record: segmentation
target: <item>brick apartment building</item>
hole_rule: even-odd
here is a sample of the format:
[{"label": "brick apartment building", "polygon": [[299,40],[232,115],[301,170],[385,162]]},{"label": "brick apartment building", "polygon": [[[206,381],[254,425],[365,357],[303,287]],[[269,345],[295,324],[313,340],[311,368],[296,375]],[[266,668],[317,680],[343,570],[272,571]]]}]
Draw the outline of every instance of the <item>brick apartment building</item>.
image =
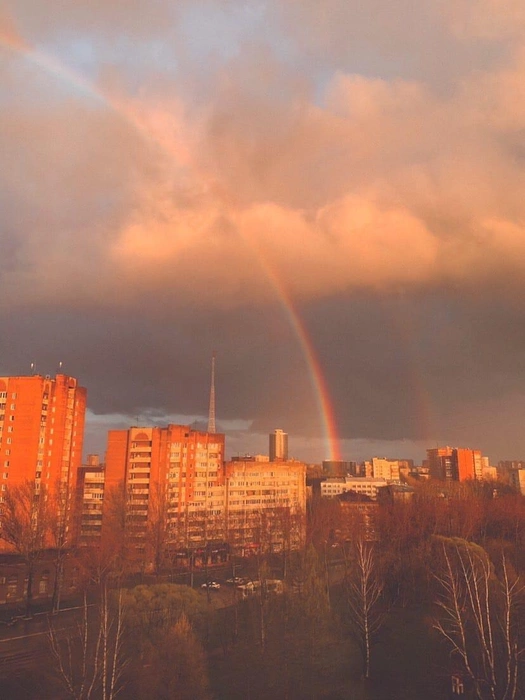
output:
[{"label": "brick apartment building", "polygon": [[[86,401],[86,389],[80,386],[77,379],[64,374],[57,374],[55,378],[41,375],[0,377],[0,498],[7,489],[19,486],[29,481],[34,482],[36,494],[44,486],[49,493],[60,491],[67,514],[71,514],[76,488],[77,473],[82,461],[82,455]],[[0,539],[0,548],[5,548],[5,544]]]}]

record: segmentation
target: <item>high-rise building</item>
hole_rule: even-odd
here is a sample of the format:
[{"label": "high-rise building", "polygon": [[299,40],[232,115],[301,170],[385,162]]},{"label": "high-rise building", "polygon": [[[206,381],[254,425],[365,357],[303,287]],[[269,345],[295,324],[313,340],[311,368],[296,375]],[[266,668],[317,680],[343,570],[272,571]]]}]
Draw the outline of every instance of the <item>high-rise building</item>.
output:
[{"label": "high-rise building", "polygon": [[274,462],[279,460],[288,461],[288,434],[281,429],[277,429],[269,435],[269,461]]},{"label": "high-rise building", "polygon": [[69,512],[73,503],[78,469],[81,465],[86,404],[86,389],[78,385],[77,379],[63,374],[57,374],[55,378],[41,375],[0,377],[0,491],[34,480],[36,493],[43,485],[51,494],[59,489],[64,498],[63,502]]},{"label": "high-rise building", "polygon": [[474,450],[466,448],[453,448],[445,447],[428,449],[427,452],[431,478],[438,479],[444,481],[464,481],[472,479],[479,479],[483,478],[482,467],[482,456],[480,450]]},{"label": "high-rise building", "polygon": [[445,447],[438,447],[427,450],[427,457],[428,459],[430,478],[445,481],[455,480],[453,461],[453,448],[447,446]]},{"label": "high-rise building", "polygon": [[117,490],[124,494],[127,512],[127,521],[138,539],[145,537],[148,525],[160,515],[166,522],[169,540],[178,546],[198,545],[223,537],[221,518],[224,508],[224,434],[193,431],[189,426],[171,425],[164,428],[156,427],[133,427],[127,430],[109,430],[105,475],[105,499]]},{"label": "high-rise building", "polygon": [[128,531],[137,546],[147,548],[147,534],[160,515],[165,525],[165,543],[170,550],[182,555],[184,551],[211,548],[210,557],[214,548],[227,544],[234,553],[247,553],[257,551],[279,551],[283,548],[295,549],[304,542],[306,501],[306,465],[300,462],[279,460],[275,462],[249,460],[224,463],[224,435],[196,431],[187,426],[170,425],[166,427],[137,427],[109,432],[106,458],[104,500],[111,504],[114,493],[124,495]]}]

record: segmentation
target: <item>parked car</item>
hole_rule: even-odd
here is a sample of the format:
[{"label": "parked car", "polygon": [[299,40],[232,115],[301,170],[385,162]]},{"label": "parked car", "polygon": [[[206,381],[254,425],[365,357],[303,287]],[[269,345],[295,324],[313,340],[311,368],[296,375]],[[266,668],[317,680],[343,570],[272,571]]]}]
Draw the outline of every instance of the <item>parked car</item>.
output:
[{"label": "parked car", "polygon": [[209,581],[204,583],[200,586],[204,589],[208,588],[210,589],[217,590],[221,588],[220,583],[215,581]]},{"label": "parked car", "polygon": [[233,577],[226,580],[226,583],[230,585],[238,585],[246,582],[247,581],[243,578],[239,577],[235,576],[237,577]]}]

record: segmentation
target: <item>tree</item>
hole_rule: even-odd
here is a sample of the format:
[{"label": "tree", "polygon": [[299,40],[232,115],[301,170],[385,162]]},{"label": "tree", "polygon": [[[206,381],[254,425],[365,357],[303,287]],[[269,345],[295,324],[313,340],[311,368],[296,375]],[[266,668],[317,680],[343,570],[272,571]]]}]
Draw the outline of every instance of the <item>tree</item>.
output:
[{"label": "tree", "polygon": [[152,642],[160,631],[164,632],[175,625],[183,614],[192,617],[205,614],[206,606],[198,592],[186,586],[168,583],[165,584],[139,585],[122,593],[122,605],[125,624],[138,648],[145,642]]},{"label": "tree", "polygon": [[370,676],[371,658],[371,651],[374,640],[382,624],[384,616],[380,608],[380,604],[383,587],[383,583],[378,576],[373,546],[360,540],[356,544],[353,565],[346,579],[347,600],[349,605],[351,625],[355,637],[361,650],[363,661],[363,675],[367,680]]},{"label": "tree", "polygon": [[182,614],[178,621],[170,628],[159,631],[154,641],[143,654],[143,667],[137,677],[137,681],[139,698],[162,700],[170,700],[175,697],[179,700],[209,700],[210,696],[208,689],[208,675],[204,650],[194,633],[186,615]]},{"label": "tree", "polygon": [[158,574],[162,568],[166,558],[169,539],[168,504],[168,495],[165,483],[154,483],[150,489],[149,500],[147,529],[146,534],[146,553],[148,560],[151,564],[155,573]]},{"label": "tree", "polygon": [[106,489],[104,500],[102,528],[101,536],[81,549],[80,563],[86,580],[101,586],[109,578],[118,580],[124,575],[138,568],[140,554],[132,526],[128,527],[128,494],[123,483]]},{"label": "tree", "polygon": [[65,558],[67,555],[71,542],[69,524],[70,512],[69,514],[68,489],[66,485],[59,482],[51,495],[48,514],[50,544],[54,550],[55,554],[55,575],[52,600],[52,608],[53,612],[59,611]]},{"label": "tree", "polygon": [[506,558],[502,555],[498,574],[484,549],[479,546],[457,538],[436,538],[441,546],[442,561],[440,570],[435,575],[441,589],[437,604],[441,612],[441,618],[435,621],[434,627],[447,641],[454,657],[470,680],[477,698],[481,700],[514,700],[519,697],[520,667],[520,658],[525,649],[519,642],[519,606],[523,596],[523,586],[513,574]]},{"label": "tree", "polygon": [[21,556],[26,566],[27,576],[26,603],[26,616],[31,616],[32,596],[32,587],[36,560],[42,555],[45,548],[50,524],[50,510],[45,487],[37,485],[35,481],[28,480],[19,485],[8,488],[1,504],[0,515],[0,537]]},{"label": "tree", "polygon": [[124,630],[122,608],[122,590],[118,591],[112,606],[107,585],[104,583],[99,604],[90,616],[86,595],[84,599],[83,616],[75,635],[68,630],[65,637],[61,636],[60,631],[51,627],[49,633],[50,646],[59,680],[70,697],[74,700],[90,700],[94,698],[102,700],[113,700],[123,687],[123,675],[129,659],[124,649]]}]

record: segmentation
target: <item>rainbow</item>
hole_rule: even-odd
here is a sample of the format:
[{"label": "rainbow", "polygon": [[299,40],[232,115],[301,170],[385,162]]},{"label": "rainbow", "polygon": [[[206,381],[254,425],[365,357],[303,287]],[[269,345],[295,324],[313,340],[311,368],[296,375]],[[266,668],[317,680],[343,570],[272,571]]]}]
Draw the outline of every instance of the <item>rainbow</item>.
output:
[{"label": "rainbow", "polygon": [[307,366],[319,413],[325,438],[328,460],[341,460],[340,441],[333,406],[326,380],[314,347],[299,313],[296,309],[292,299],[284,284],[269,263],[265,256],[260,249],[256,249],[253,242],[247,241],[248,245],[256,251],[256,256],[268,280],[271,284],[279,300],[282,309],[297,339]]},{"label": "rainbow", "polygon": [[[245,241],[255,252],[258,260],[279,301],[280,305],[301,349],[309,374],[325,439],[328,458],[334,460],[340,460],[340,444],[333,407],[327,385],[316,351],[289,293],[261,251],[256,249],[252,242],[243,237]],[[168,148],[165,142],[155,137],[143,122],[128,107],[99,90],[90,82],[54,58],[29,46],[13,29],[4,25],[4,29],[0,31],[0,47],[18,55],[34,64],[40,69],[73,87],[81,93],[115,113],[138,132],[141,137],[153,143],[171,156],[183,161],[188,165],[186,154]],[[218,194],[216,186],[214,193]]]}]

